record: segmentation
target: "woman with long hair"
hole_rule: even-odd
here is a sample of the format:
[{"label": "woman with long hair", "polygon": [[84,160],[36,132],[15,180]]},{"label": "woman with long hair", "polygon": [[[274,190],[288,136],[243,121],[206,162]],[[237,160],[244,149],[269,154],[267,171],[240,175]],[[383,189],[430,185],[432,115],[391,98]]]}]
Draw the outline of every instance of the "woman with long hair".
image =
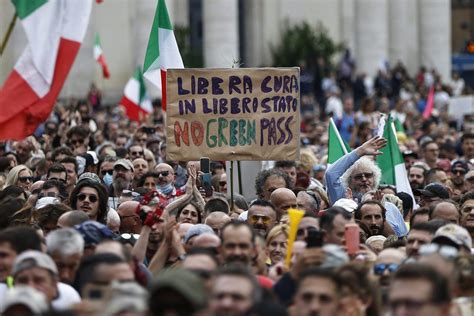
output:
[{"label": "woman with long hair", "polygon": [[16,185],[20,187],[26,191],[29,192],[33,179],[33,173],[27,166],[23,165],[19,165],[12,168],[7,175],[4,187],[5,188],[12,185]]}]

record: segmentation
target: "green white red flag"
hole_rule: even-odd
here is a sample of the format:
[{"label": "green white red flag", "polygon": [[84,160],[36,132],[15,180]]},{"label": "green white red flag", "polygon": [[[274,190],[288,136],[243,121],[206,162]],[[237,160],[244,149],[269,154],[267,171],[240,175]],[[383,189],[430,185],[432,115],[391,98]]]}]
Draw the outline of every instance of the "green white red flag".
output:
[{"label": "green white red flag", "polygon": [[147,115],[153,111],[153,109],[151,101],[147,94],[145,86],[141,69],[138,67],[133,76],[127,83],[124,90],[124,95],[120,103],[124,106],[126,110],[126,114],[131,120],[138,121],[142,121],[145,117]]},{"label": "green white red flag", "polygon": [[93,52],[95,60],[98,62],[102,69],[103,76],[104,78],[108,78],[110,77],[110,73],[106,62],[105,59],[102,48],[100,38],[98,33],[96,33],[95,40],[95,42]]},{"label": "green white red flag", "polygon": [[144,77],[152,83],[162,94],[162,109],[166,112],[166,69],[171,68],[184,68],[183,62],[181,57],[173,30],[173,27],[167,11],[165,0],[158,0],[158,3],[154,18],[153,24],[151,29],[143,67],[144,71]]},{"label": "green white red flag", "polygon": [[87,29],[92,6],[92,0],[14,0],[13,2],[17,15],[22,23],[28,42],[26,47],[0,91],[0,140],[11,139],[20,140],[32,134],[40,123],[47,119],[50,114],[79,50]]},{"label": "green white red flag", "polygon": [[393,118],[389,116],[388,120],[385,124],[383,132],[383,136],[387,141],[387,146],[381,149],[382,154],[376,157],[376,161],[382,172],[381,184],[387,184],[396,186],[396,192],[404,192],[410,194],[413,198],[413,193],[410,186],[407,173],[404,162],[404,160],[397,141]]}]

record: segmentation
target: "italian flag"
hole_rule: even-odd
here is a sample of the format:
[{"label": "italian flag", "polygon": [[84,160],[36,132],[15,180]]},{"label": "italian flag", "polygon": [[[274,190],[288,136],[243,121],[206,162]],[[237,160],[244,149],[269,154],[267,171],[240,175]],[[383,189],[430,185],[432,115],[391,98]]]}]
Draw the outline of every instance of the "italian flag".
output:
[{"label": "italian flag", "polygon": [[393,119],[390,115],[384,127],[383,136],[387,141],[387,146],[381,149],[382,154],[377,157],[377,163],[382,171],[382,176],[381,183],[384,184],[395,185],[397,192],[404,192],[410,194],[413,198],[413,193],[410,186],[403,158],[397,140]]},{"label": "italian flag", "polygon": [[47,119],[50,114],[79,50],[87,29],[92,5],[92,0],[14,0],[13,3],[24,28],[28,42],[26,47],[0,91],[0,140],[12,139],[20,140],[32,134],[40,123]]},{"label": "italian flag", "polygon": [[162,94],[162,109],[166,112],[166,69],[171,68],[184,68],[183,63],[174,34],[172,24],[170,20],[166,6],[165,0],[158,0],[158,3],[154,18],[153,24],[151,29],[143,67],[144,69],[144,77],[152,83]]},{"label": "italian flag", "polygon": [[95,60],[101,65],[102,69],[103,76],[104,78],[108,78],[110,77],[110,73],[107,65],[105,59],[101,45],[99,34],[96,34],[95,39],[94,49],[93,52]]},{"label": "italian flag", "polygon": [[331,117],[330,120],[328,130],[328,157],[327,164],[330,165],[337,161],[340,158],[346,154],[351,151],[348,145],[345,143],[340,135],[334,120]]},{"label": "italian flag", "polygon": [[138,121],[142,121],[145,117],[147,115],[152,112],[153,108],[150,100],[147,95],[142,73],[140,67],[138,67],[133,76],[127,83],[124,90],[124,95],[120,103],[124,106],[126,110],[126,114],[131,120]]}]

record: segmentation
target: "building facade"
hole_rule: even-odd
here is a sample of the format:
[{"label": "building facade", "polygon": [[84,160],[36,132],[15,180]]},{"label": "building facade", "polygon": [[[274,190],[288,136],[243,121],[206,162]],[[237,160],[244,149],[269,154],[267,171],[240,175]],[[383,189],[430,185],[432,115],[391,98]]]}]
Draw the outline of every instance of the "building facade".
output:
[{"label": "building facade", "polygon": [[[189,28],[193,49],[201,51],[205,67],[230,67],[237,62],[246,67],[256,67],[272,65],[270,45],[276,45],[286,24],[306,21],[313,25],[320,23],[327,29],[330,36],[335,42],[343,42],[352,52],[356,59],[358,70],[373,76],[386,60],[392,64],[400,60],[406,65],[411,73],[415,73],[421,65],[437,69],[445,80],[450,79],[452,43],[451,0],[167,0],[168,11],[174,24]],[[76,61],[61,94],[62,97],[85,97],[91,83],[95,82],[103,90],[105,98],[112,102],[119,100],[126,82],[131,77],[136,66],[142,65],[157,0],[105,0],[102,4],[94,6],[88,31]],[[21,26],[18,20],[5,52],[0,58],[0,82],[4,82],[25,46],[26,42]],[[112,77],[108,80],[101,79],[101,72],[92,55],[94,37],[97,32],[101,35],[103,49]],[[4,36],[14,13],[12,4],[8,1],[0,1],[0,36]],[[157,96],[155,91],[151,91],[152,95]]]}]

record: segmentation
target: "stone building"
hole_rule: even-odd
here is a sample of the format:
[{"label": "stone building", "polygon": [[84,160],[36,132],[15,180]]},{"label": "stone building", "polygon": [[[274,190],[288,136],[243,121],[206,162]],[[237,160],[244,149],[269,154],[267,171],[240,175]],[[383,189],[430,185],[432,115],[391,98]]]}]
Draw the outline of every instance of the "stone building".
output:
[{"label": "stone building", "polygon": [[[337,42],[344,42],[352,51],[357,61],[358,68],[373,76],[383,61],[395,62],[401,59],[413,73],[422,65],[431,68],[435,67],[445,79],[450,78],[452,45],[451,16],[451,0],[166,0],[173,24],[190,27],[193,49],[202,51],[205,67],[231,67],[233,60],[241,60],[246,68],[271,64],[270,45],[277,43],[285,22],[294,23],[306,21],[314,25],[320,22],[327,28],[331,37]],[[105,0],[102,4],[94,6],[88,31],[77,60],[61,93],[63,97],[84,97],[92,81],[96,82],[110,101],[116,101],[121,97],[124,85],[132,74],[136,66],[142,64],[157,0]],[[0,58],[0,83],[5,80],[26,43],[21,25],[17,23],[6,51]],[[100,71],[91,54],[96,31],[101,35],[103,49],[112,75],[109,80],[102,80]],[[4,35],[13,15],[13,7],[10,1],[0,1],[0,37]]]}]

